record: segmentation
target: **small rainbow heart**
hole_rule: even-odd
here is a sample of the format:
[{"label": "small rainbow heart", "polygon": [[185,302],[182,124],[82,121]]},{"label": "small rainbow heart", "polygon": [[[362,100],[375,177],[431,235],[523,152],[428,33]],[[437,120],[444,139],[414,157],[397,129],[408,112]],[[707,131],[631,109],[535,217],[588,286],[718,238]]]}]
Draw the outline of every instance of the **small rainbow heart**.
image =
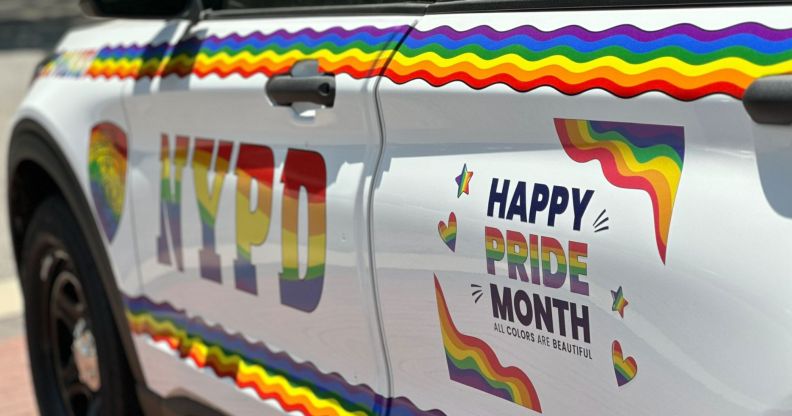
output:
[{"label": "small rainbow heart", "polygon": [[636,360],[632,357],[623,358],[622,347],[618,341],[614,340],[612,344],[612,356],[616,378],[618,386],[622,386],[628,383],[635,378],[638,370]]},{"label": "small rainbow heart", "polygon": [[438,222],[438,231],[440,236],[443,241],[449,248],[453,252],[455,252],[455,248],[457,231],[457,223],[455,213],[451,212],[448,219],[448,224],[442,221]]}]

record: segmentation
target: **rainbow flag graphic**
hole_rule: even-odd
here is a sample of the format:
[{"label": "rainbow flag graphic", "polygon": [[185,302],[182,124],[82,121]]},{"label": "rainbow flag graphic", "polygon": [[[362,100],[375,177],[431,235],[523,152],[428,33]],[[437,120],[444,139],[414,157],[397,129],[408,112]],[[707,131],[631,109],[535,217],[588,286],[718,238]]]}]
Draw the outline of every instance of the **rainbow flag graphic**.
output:
[{"label": "rainbow flag graphic", "polygon": [[451,317],[442,289],[436,275],[434,283],[441,329],[448,367],[451,380],[504,399],[537,412],[542,413],[541,405],[536,391],[531,381],[523,371],[515,367],[503,367],[495,353],[490,346],[480,339],[462,334],[456,327]]},{"label": "rainbow flag graphic", "polygon": [[586,163],[593,160],[599,161],[606,179],[613,185],[621,188],[642,190],[648,194],[652,203],[656,242],[660,258],[665,262],[672,213],[682,172],[685,151],[683,127],[619,122],[596,121],[556,118],[555,125],[561,143],[568,156],[578,163]]}]

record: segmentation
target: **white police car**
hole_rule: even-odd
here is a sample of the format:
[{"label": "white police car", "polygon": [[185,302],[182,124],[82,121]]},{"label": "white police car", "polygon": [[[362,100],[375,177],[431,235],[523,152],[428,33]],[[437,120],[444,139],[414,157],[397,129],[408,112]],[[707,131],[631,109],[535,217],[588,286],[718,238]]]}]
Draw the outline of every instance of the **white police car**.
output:
[{"label": "white police car", "polygon": [[783,1],[679,0],[453,0],[449,1],[81,0],[88,15],[123,18],[72,30],[40,69],[17,115],[8,160],[10,221],[24,291],[31,363],[41,412],[47,414],[525,415],[778,415],[792,413],[792,128],[792,25],[792,6]]}]

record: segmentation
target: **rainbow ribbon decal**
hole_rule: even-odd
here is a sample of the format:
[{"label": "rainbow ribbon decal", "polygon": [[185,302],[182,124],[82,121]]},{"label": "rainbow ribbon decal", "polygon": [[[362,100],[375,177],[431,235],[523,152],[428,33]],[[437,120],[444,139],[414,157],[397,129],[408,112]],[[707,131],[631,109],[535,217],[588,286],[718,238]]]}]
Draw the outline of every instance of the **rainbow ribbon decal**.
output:
[{"label": "rainbow ribbon decal", "polygon": [[491,347],[483,341],[477,338],[465,335],[458,331],[451,317],[442,289],[436,275],[434,281],[440,323],[448,366],[450,379],[454,381],[510,401],[537,412],[542,412],[538,396],[531,381],[523,371],[515,367],[503,367]]},{"label": "rainbow ribbon decal", "polygon": [[559,118],[554,120],[557,132],[564,149],[570,158],[579,163],[584,163],[594,160],[599,160],[606,179],[615,186],[622,188],[643,190],[649,195],[653,208],[656,243],[661,259],[665,263],[672,212],[684,162],[684,127],[617,122],[591,121]]},{"label": "rainbow ribbon decal", "polygon": [[353,29],[336,27],[321,31],[308,28],[293,32],[278,30],[267,34],[256,32],[246,35],[210,36],[204,39],[193,37],[176,44],[116,46],[102,48],[87,71],[87,76],[95,78],[141,78],[174,75],[185,77],[191,74],[202,78],[212,74],[224,78],[234,74],[247,78],[257,74],[271,75],[288,72],[296,61],[312,59],[318,60],[321,72],[337,74],[347,74],[355,78],[364,78],[379,75],[393,50],[406,32],[409,26],[400,26],[381,28],[365,26]]},{"label": "rainbow ribbon decal", "polygon": [[128,322],[133,333],[146,335],[159,342],[164,342],[184,359],[189,359],[199,367],[211,369],[217,376],[231,378],[239,388],[252,388],[262,400],[273,399],[287,412],[300,412],[306,415],[384,415],[387,405],[390,415],[399,416],[428,415],[441,416],[443,412],[436,410],[424,411],[419,409],[404,397],[387,398],[376,393],[366,385],[352,385],[337,373],[326,374],[321,372],[311,362],[297,362],[284,352],[274,352],[262,343],[251,343],[239,334],[230,335],[219,326],[210,326],[199,318],[189,318],[184,311],[178,310],[166,303],[155,303],[147,297],[125,297]]},{"label": "rainbow ribbon decal", "polygon": [[446,25],[423,31],[414,29],[398,50],[384,75],[398,84],[421,78],[433,86],[441,86],[454,81],[461,81],[473,88],[479,89],[500,83],[522,92],[546,86],[571,95],[594,89],[602,89],[622,98],[629,98],[651,91],[658,91],[680,100],[688,101],[719,93],[740,99],[748,85],[757,77],[792,72],[792,29],[772,29],[758,23],[743,23],[712,31],[689,24],[680,24],[653,31],[647,31],[631,25],[622,25],[595,32],[579,26],[568,26],[546,32],[532,26],[522,26],[500,32],[488,26],[479,26],[460,32]]},{"label": "rainbow ribbon decal", "polygon": [[91,132],[88,156],[89,168],[89,182],[95,208],[108,241],[112,241],[117,231],[123,210],[126,186],[127,160],[127,136],[117,125],[108,122],[95,125]]}]

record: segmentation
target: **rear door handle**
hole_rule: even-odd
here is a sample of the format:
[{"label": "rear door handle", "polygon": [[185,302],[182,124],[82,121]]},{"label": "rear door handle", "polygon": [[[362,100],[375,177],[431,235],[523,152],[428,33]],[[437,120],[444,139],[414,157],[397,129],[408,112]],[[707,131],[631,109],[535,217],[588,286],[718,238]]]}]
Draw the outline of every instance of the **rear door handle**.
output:
[{"label": "rear door handle", "polygon": [[770,124],[787,125],[792,124],[792,75],[777,75],[759,78],[752,82],[745,92],[743,99],[743,103],[744,107],[750,116],[755,122],[763,124]]},{"label": "rear door handle", "polygon": [[319,66],[316,60],[298,61],[292,68],[289,74],[276,75],[271,77],[266,84],[266,93],[272,103],[278,106],[290,106],[296,103],[312,103],[328,107],[333,107],[335,96],[335,80],[333,74],[319,74]]}]

